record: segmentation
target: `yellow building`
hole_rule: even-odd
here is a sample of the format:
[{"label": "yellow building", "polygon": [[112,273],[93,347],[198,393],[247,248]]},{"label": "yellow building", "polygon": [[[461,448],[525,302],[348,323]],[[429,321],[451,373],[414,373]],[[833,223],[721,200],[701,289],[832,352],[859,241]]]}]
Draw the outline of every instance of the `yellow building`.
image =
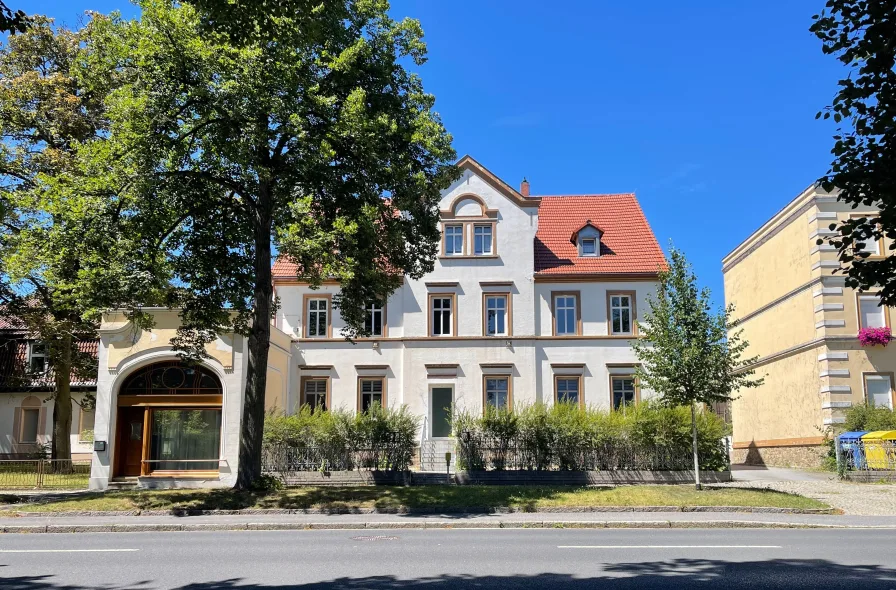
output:
[{"label": "yellow building", "polygon": [[[830,225],[854,216],[873,214],[873,208],[852,209],[815,185],[805,190],[723,259],[723,269],[726,303],[736,305],[735,317],[741,320],[744,338],[750,343],[747,355],[760,357],[756,376],[766,376],[763,386],[739,391],[731,407],[734,445],[732,462],[786,466],[818,466],[824,433],[842,423],[846,409],[865,400],[893,408],[894,370],[896,366],[896,346],[861,347],[856,335],[861,327],[891,326],[891,308],[881,308],[875,291],[859,292],[846,287],[835,247],[828,244],[818,245],[816,240],[834,235]],[[884,242],[866,245],[872,256],[885,254]]]}]

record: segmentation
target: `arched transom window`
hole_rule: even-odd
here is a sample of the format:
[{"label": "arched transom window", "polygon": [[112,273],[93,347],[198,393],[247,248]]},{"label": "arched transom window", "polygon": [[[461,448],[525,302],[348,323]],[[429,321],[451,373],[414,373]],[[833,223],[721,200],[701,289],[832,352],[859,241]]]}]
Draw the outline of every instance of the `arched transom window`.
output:
[{"label": "arched transom window", "polygon": [[202,366],[190,366],[176,361],[153,364],[137,371],[126,380],[120,392],[121,395],[221,395],[222,387],[217,375]]}]

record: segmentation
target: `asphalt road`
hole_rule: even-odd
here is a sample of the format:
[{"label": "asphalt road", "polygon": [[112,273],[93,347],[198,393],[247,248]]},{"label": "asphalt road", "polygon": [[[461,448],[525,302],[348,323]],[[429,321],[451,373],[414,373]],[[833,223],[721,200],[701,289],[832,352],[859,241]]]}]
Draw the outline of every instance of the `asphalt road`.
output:
[{"label": "asphalt road", "polygon": [[716,590],[786,588],[896,589],[896,531],[892,530],[467,530],[317,531],[0,535],[0,586],[3,590],[74,589],[89,588],[150,590],[158,588],[201,589],[388,589],[414,587],[429,590],[464,588],[550,588],[554,590],[672,588],[695,587]]}]

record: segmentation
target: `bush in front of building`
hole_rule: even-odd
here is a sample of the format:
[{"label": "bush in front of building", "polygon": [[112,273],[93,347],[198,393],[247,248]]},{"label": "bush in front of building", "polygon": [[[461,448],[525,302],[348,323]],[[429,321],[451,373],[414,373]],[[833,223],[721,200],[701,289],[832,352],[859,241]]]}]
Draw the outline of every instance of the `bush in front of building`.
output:
[{"label": "bush in front of building", "polygon": [[416,448],[419,419],[410,413],[405,406],[396,409],[373,406],[369,411],[357,413],[342,409],[324,411],[303,406],[294,414],[271,413],[266,416],[264,435],[264,453],[265,471],[272,472],[297,471],[341,471],[359,469],[388,470],[407,470],[411,464]]},{"label": "bush in front of building", "polygon": [[863,403],[852,406],[847,410],[843,427],[845,432],[876,431],[885,431],[896,430],[896,412],[888,407],[882,406],[876,406],[866,403]]},{"label": "bush in front of building", "polygon": [[[482,416],[460,410],[454,412],[452,424],[457,441],[458,466],[466,470],[495,469],[586,471],[615,470],[687,470],[693,467],[691,447],[690,409],[686,407],[669,407],[654,401],[648,401],[620,411],[610,411],[567,404],[519,406],[510,411],[491,408]],[[723,470],[729,466],[727,449],[724,439],[729,429],[722,419],[709,410],[703,410],[697,415],[698,445],[702,469]]]}]

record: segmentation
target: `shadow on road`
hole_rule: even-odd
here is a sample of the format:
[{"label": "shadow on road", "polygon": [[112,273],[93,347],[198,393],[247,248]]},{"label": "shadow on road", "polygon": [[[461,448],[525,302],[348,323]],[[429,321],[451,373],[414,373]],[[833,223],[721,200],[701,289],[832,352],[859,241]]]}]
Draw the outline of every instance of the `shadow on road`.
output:
[{"label": "shadow on road", "polygon": [[[709,559],[677,559],[657,562],[609,563],[603,565],[601,576],[574,576],[548,573],[536,575],[482,576],[460,574],[410,579],[398,579],[392,576],[376,576],[352,578],[340,578],[318,582],[272,585],[257,584],[238,578],[173,586],[179,590],[337,590],[384,590],[400,588],[423,588],[430,590],[465,588],[491,589],[546,588],[553,590],[581,590],[593,588],[624,589],[662,588],[667,589],[690,587],[730,590],[749,589],[827,589],[892,588],[896,579],[896,570],[874,565],[845,565],[826,560],[774,560],[741,562]],[[71,585],[55,581],[53,576],[34,576],[6,577],[0,583],[4,590],[80,590],[88,588],[106,590],[146,590],[160,587],[157,582],[149,580],[126,586],[104,585],[101,573],[97,571],[97,583],[89,586]]]}]

